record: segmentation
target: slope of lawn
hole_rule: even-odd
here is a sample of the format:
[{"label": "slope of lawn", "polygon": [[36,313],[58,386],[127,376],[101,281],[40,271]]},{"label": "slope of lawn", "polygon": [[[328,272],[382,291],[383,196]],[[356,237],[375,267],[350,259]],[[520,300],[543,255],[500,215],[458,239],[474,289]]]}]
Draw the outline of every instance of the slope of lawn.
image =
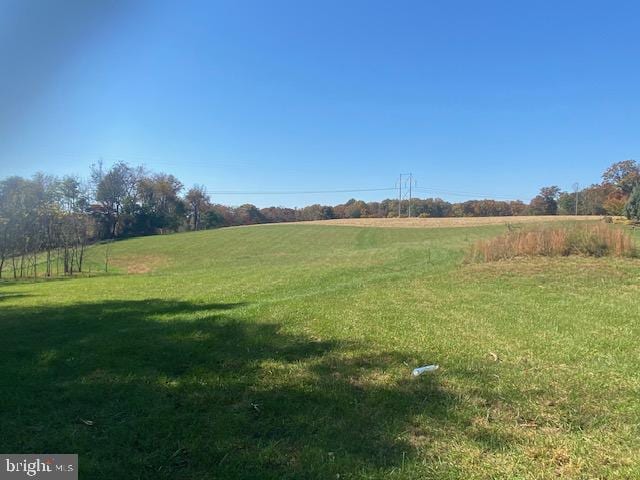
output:
[{"label": "slope of lawn", "polygon": [[[156,479],[237,478],[400,478],[404,479],[535,478],[640,478],[640,260],[561,258],[466,265],[461,260],[472,241],[504,232],[505,226],[429,229],[392,229],[312,225],[279,225],[229,229],[126,240],[110,245],[110,273],[102,274],[106,245],[90,249],[91,277],[23,283],[0,282],[0,406],[0,451],[79,453],[81,478]],[[442,365],[437,373],[412,378],[412,367],[432,363]]]}]

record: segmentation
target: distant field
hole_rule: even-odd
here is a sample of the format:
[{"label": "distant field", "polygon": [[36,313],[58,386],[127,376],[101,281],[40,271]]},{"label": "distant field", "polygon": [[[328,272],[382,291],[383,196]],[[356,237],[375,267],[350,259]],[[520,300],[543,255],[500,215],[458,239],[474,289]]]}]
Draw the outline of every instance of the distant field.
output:
[{"label": "distant field", "polygon": [[568,216],[558,215],[556,216],[512,216],[490,217],[458,217],[436,218],[377,218],[337,219],[318,221],[301,222],[307,224],[379,227],[414,228],[468,227],[477,226],[514,224],[527,224],[545,222],[590,221],[600,220],[603,216]]},{"label": "distant field", "polygon": [[[557,479],[640,479],[640,260],[580,257],[465,264],[462,259],[472,243],[507,231],[504,225],[446,228],[381,228],[299,224],[227,229],[133,239],[111,244],[110,274],[101,273],[106,245],[91,247],[87,263],[93,272],[87,277],[26,283],[0,282],[0,450],[7,452],[60,452],[80,454],[80,478],[93,479]],[[438,372],[414,378],[411,369],[434,362],[442,366]],[[482,222],[488,219],[409,220],[413,222]]]}]

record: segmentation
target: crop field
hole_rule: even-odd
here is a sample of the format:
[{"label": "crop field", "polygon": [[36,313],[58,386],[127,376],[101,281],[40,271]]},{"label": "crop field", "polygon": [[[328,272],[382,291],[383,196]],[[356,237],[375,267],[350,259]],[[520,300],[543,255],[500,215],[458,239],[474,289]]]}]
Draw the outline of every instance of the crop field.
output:
[{"label": "crop field", "polygon": [[348,226],[373,227],[416,228],[471,227],[476,226],[501,225],[514,224],[518,225],[543,223],[570,222],[594,222],[603,217],[586,215],[577,216],[555,215],[553,216],[513,216],[491,217],[454,217],[432,218],[350,218],[302,222],[306,224],[314,224]]},{"label": "crop field", "polygon": [[[474,242],[504,233],[507,226],[442,223],[439,228],[377,228],[363,219],[357,226],[302,224],[223,229],[134,239],[89,248],[90,274],[76,278],[0,283],[0,406],[0,451],[79,453],[80,479],[308,478],[329,479],[587,479],[640,479],[640,259],[570,257],[530,259],[468,264],[462,261]],[[441,365],[438,371],[413,378],[412,368],[433,363]],[[109,273],[102,272],[108,252]]]}]

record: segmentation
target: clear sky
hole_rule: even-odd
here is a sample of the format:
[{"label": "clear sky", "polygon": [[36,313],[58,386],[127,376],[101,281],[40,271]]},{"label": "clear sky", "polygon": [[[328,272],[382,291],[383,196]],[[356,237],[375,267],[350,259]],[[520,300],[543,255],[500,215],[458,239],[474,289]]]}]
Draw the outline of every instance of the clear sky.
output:
[{"label": "clear sky", "polygon": [[[120,160],[175,174],[187,185],[202,183],[211,191],[290,191],[391,188],[400,172],[413,172],[421,188],[438,188],[438,196],[454,201],[481,196],[440,194],[440,190],[529,200],[542,185],[556,184],[568,190],[574,182],[593,184],[611,162],[640,157],[640,131],[637,117],[640,105],[640,1],[390,1],[354,0],[184,1],[164,2],[3,0],[0,4],[0,177],[38,172],[88,174],[88,166],[102,158],[107,165]],[[312,203],[340,203],[353,196],[370,201],[394,195],[390,192],[257,195],[212,194],[219,203],[299,206]]]}]

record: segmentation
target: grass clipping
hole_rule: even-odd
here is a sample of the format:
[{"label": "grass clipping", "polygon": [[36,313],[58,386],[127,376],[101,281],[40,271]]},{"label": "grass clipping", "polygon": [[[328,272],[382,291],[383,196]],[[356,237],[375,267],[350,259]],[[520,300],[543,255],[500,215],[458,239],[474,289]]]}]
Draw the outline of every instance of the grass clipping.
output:
[{"label": "grass clipping", "polygon": [[638,257],[638,249],[631,235],[620,228],[601,224],[597,225],[576,225],[565,227],[540,227],[533,229],[514,230],[493,239],[479,241],[472,247],[468,260],[475,262],[487,262],[524,257],[535,257],[539,256],[556,257],[574,255],[600,257],[606,256],[625,257]]}]

